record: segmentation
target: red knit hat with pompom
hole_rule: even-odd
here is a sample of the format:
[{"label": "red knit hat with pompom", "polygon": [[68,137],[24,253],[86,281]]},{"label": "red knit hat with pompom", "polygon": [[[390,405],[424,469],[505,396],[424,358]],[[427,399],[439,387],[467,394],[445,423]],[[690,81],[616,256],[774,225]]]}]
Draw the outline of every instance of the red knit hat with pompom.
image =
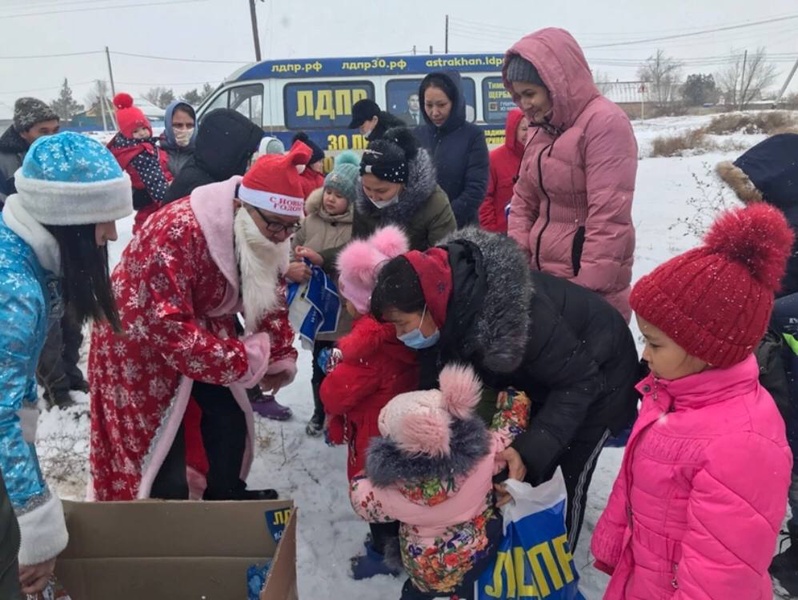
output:
[{"label": "red knit hat with pompom", "polygon": [[673,258],[639,280],[632,290],[629,302],[637,315],[661,330],[688,353],[716,367],[725,368],[738,363],[750,355],[767,328],[774,301],[774,294],[778,289],[793,242],[793,234],[782,212],[764,203],[756,203],[747,207],[726,212],[715,221],[704,240],[704,245]]},{"label": "red knit hat with pompom", "polygon": [[126,93],[122,92],[115,95],[113,99],[113,103],[116,109],[116,117],[119,129],[123,136],[127,138],[131,138],[134,131],[140,127],[146,127],[152,137],[152,128],[148,119],[139,108],[133,106],[133,97]]}]

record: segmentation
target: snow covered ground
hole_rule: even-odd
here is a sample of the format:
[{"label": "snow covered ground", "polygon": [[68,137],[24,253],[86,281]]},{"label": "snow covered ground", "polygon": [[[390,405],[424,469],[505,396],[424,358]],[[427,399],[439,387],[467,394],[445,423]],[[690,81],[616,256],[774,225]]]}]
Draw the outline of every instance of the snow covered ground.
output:
[{"label": "snow covered ground", "polygon": [[[348,576],[349,557],[360,552],[368,527],[353,514],[348,502],[345,469],[345,448],[328,448],[322,440],[305,436],[304,427],[312,412],[310,354],[300,350],[299,373],[295,382],[277,396],[294,410],[294,420],[277,424],[257,417],[257,454],[248,483],[252,488],[273,487],[279,489],[282,497],[293,498],[299,510],[298,549],[297,565],[301,598],[334,596],[354,600],[399,597],[402,580],[384,577],[358,583]],[[695,245],[696,239],[690,232],[694,227],[678,224],[681,218],[694,225],[702,219],[700,207],[720,193],[721,185],[712,177],[712,168],[720,160],[736,156],[737,152],[677,158],[645,158],[640,160],[634,209],[634,221],[638,232],[634,276],[639,277],[670,257]],[[82,500],[85,489],[88,418],[77,409],[54,410],[42,414],[39,430],[40,450],[43,454],[43,468],[63,497]],[[588,600],[600,600],[607,581],[606,576],[592,568],[588,551],[591,534],[606,501],[622,457],[622,450],[607,449],[601,455],[590,491],[585,525],[575,559],[581,578],[581,589]],[[645,149],[657,135],[670,135],[705,125],[708,117],[679,117],[634,123],[643,156],[649,155]],[[112,259],[115,263],[130,237],[131,218],[119,224],[120,240],[111,246]],[[751,146],[762,138],[737,134],[730,137],[746,140]],[[730,194],[724,193],[725,203],[733,204]],[[77,394],[84,403],[88,401],[85,395]]]}]

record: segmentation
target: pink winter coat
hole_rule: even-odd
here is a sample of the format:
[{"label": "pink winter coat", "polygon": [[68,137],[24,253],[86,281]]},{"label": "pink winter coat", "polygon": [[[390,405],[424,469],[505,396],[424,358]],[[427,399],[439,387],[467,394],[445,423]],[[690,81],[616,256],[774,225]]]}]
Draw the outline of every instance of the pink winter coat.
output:
[{"label": "pink winter coat", "polygon": [[[621,312],[628,321],[632,317],[629,303],[635,236],[631,213],[637,166],[637,146],[629,119],[617,105],[603,97],[593,82],[590,70],[578,43],[565,30],[549,28],[524,37],[508,51],[507,57],[518,53],[535,66],[550,92],[553,106],[548,126],[536,127],[531,123],[525,152],[510,209],[508,232],[526,252],[533,268],[570,280],[600,294]],[[505,59],[505,85],[512,94],[512,86],[507,80]]]},{"label": "pink winter coat", "polygon": [[606,508],[597,525],[590,545],[598,568],[613,573],[604,600],[771,600],[773,596],[768,569],[785,511],[792,461],[785,434],[785,427],[772,398],[759,384],[756,358],[750,357],[728,369],[714,369],[673,381],[659,380],[650,376],[638,386],[644,395],[641,413],[628,442],[623,463]]}]

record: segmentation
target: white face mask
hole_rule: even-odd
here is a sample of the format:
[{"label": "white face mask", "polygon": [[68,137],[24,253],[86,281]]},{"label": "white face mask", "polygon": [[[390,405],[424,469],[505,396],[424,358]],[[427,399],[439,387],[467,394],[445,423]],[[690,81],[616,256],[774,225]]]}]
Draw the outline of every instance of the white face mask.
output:
[{"label": "white face mask", "polygon": [[176,143],[179,147],[184,147],[188,146],[191,140],[194,131],[193,127],[188,129],[174,130],[174,135]]},{"label": "white face mask", "polygon": [[381,210],[388,207],[398,203],[399,199],[399,193],[392,198],[388,200],[375,200],[369,197],[370,202],[377,208]]},{"label": "white face mask", "polygon": [[364,139],[368,139],[372,131],[370,130],[365,132],[364,132],[360,135],[362,135]]}]

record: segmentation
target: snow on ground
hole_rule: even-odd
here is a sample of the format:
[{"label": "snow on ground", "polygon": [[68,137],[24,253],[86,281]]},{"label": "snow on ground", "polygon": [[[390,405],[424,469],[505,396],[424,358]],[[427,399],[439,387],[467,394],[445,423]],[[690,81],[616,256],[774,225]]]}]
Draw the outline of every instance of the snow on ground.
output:
[{"label": "snow on ground", "polygon": [[[310,353],[300,350],[298,377],[292,385],[279,393],[278,399],[294,409],[294,420],[284,423],[271,422],[256,416],[256,457],[248,483],[251,488],[274,487],[286,498],[293,498],[299,510],[298,549],[297,564],[300,598],[318,597],[322,590],[353,600],[370,600],[376,598],[398,598],[403,580],[385,576],[358,583],[348,576],[349,558],[361,551],[368,527],[353,514],[348,502],[345,469],[345,447],[329,448],[322,440],[305,436],[304,427],[312,412]],[[681,158],[648,158],[640,160],[633,216],[638,235],[634,275],[637,279],[672,256],[695,245],[696,239],[678,221],[681,217],[695,224],[697,199],[716,195],[722,187],[712,178],[712,168],[719,160],[736,156],[736,151],[726,155],[718,153]],[[54,409],[41,415],[39,431],[40,452],[43,456],[43,468],[63,498],[82,499],[85,495],[88,417],[79,407],[64,411]],[[608,449],[601,454],[590,491],[585,524],[575,558],[581,577],[581,589],[588,600],[600,600],[607,581],[606,576],[592,568],[588,552],[591,534],[602,510],[621,462],[622,450]],[[705,125],[709,117],[676,117],[633,123],[642,148],[657,135],[670,134]],[[118,224],[120,240],[110,246],[111,260],[116,263],[125,244],[129,241],[132,222],[130,218]],[[750,145],[762,139],[757,136],[745,136]],[[88,402],[86,395],[75,394],[81,402]]]}]

